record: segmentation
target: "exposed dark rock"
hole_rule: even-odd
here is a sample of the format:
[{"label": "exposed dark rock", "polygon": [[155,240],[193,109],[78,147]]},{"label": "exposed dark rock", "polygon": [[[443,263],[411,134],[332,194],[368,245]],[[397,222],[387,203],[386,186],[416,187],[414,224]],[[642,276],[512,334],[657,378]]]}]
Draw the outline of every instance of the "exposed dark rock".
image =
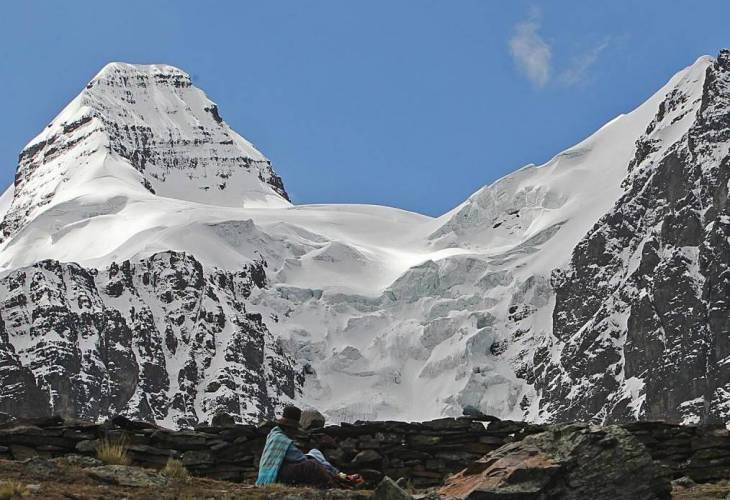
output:
[{"label": "exposed dark rock", "polygon": [[148,429],[154,429],[158,428],[158,427],[150,423],[142,421],[134,421],[122,415],[117,415],[111,418],[111,423],[118,428],[132,431]]},{"label": "exposed dark rock", "polygon": [[325,425],[325,418],[320,412],[315,409],[304,409],[302,413],[300,420],[300,426],[305,430],[307,430],[319,428],[323,428]]},{"label": "exposed dark rock", "polygon": [[508,444],[491,453],[450,478],[439,493],[449,498],[480,499],[515,498],[526,499],[558,498],[565,499],[669,499],[671,487],[643,445],[627,431],[615,426],[601,428],[573,425],[531,435],[518,442]]},{"label": "exposed dark rock", "polygon": [[59,471],[59,466],[56,462],[46,459],[36,457],[24,460],[24,465],[28,472],[34,475],[47,479],[58,475]]},{"label": "exposed dark rock", "polygon": [[[670,92],[660,106],[655,123],[685,107],[694,114],[689,130],[673,144],[665,144],[652,125],[641,139],[624,185],[626,190],[610,212],[603,216],[574,249],[569,268],[553,273],[556,301],[553,316],[553,337],[534,353],[533,367],[525,375],[540,393],[545,415],[556,421],[622,422],[639,419],[663,419],[675,422],[726,422],[730,416],[730,368],[730,207],[728,203],[730,119],[730,52],[724,50],[706,70],[701,99],[690,103],[682,92]],[[561,354],[556,357],[545,356],[552,349]]]},{"label": "exposed dark rock", "polygon": [[373,465],[378,464],[382,461],[382,456],[376,451],[372,449],[365,449],[357,454],[351,461],[352,465],[358,467],[365,466],[369,466]]},{"label": "exposed dark rock", "polygon": [[226,427],[235,425],[235,421],[234,417],[226,413],[217,413],[211,420],[211,426],[216,427]]},{"label": "exposed dark rock", "polygon": [[[190,427],[216,414],[227,413],[240,421],[272,416],[282,396],[296,397],[303,381],[292,360],[282,351],[264,323],[246,311],[246,302],[253,289],[266,284],[262,261],[235,272],[207,269],[190,255],[164,251],[141,260],[121,262],[101,271],[45,260],[25,269],[16,270],[0,278],[0,409],[20,417],[50,415],[52,410],[64,417],[96,420],[114,415],[113,424],[132,431],[151,427],[138,421],[156,422],[168,417],[180,426]],[[170,356],[184,348],[183,366],[169,366]],[[219,355],[226,361],[221,367],[212,367],[212,360]],[[198,397],[203,401],[203,414],[193,403]],[[129,304],[129,309],[115,309],[122,299]],[[17,354],[10,338],[23,347]]]}]

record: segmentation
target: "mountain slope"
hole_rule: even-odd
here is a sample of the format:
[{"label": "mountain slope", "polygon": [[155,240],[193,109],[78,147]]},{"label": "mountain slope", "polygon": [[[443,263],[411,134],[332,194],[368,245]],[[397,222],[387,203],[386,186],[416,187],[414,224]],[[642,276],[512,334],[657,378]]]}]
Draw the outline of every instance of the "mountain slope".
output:
[{"label": "mountain slope", "polygon": [[236,271],[204,270],[198,261],[188,255],[165,251],[142,260],[121,262],[99,271],[47,260],[6,274],[0,281],[0,294],[4,299],[0,329],[0,352],[4,361],[0,371],[3,387],[0,410],[13,413],[38,414],[54,413],[95,420],[117,412],[180,427],[197,423],[196,415],[212,415],[222,411],[250,419],[274,415],[274,406],[295,396],[300,375],[294,372],[292,359],[286,356],[263,324],[261,315],[247,312],[246,302],[253,288],[265,286],[265,274],[261,263]]},{"label": "mountain slope", "polygon": [[[707,69],[701,93],[671,92],[661,104],[654,119],[637,142],[637,151],[625,182],[626,192],[575,248],[569,269],[555,275],[556,303],[553,315],[555,341],[561,345],[559,356],[545,369],[551,380],[539,379],[551,403],[545,408],[561,420],[594,418],[620,420],[641,417],[690,422],[727,421],[730,417],[727,364],[730,359],[730,216],[728,193],[730,154],[730,52],[723,52]],[[681,137],[668,133],[663,124],[688,122]]]},{"label": "mountain slope", "polygon": [[673,420],[727,419],[724,341],[727,331],[727,209],[726,116],[730,94],[725,77],[726,51],[716,59],[704,57],[679,73],[636,110],[619,117],[542,166],[528,166],[484,188],[438,219],[386,207],[355,205],[290,205],[281,181],[261,154],[221,122],[216,107],[175,67],[111,64],[21,154],[16,182],[0,200],[4,239],[0,244],[0,377],[9,389],[0,391],[0,408],[19,413],[55,411],[95,419],[115,411],[172,425],[191,425],[224,410],[251,421],[291,398],[318,407],[332,419],[417,419],[460,414],[467,406],[500,416],[536,420],[594,419],[602,421],[664,416]]}]

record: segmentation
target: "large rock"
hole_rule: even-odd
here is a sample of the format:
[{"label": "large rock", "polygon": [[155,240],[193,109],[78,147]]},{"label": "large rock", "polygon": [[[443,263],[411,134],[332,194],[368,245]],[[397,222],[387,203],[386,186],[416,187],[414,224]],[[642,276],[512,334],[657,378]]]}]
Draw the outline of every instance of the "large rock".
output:
[{"label": "large rock", "polygon": [[211,427],[228,427],[236,425],[235,418],[231,415],[224,412],[220,412],[213,416],[210,423]]},{"label": "large rock", "polygon": [[548,498],[605,500],[626,499],[637,500],[670,499],[671,484],[662,475],[643,445],[627,431],[617,426],[597,427],[582,425],[569,425],[529,436],[520,441],[506,444],[450,478],[440,492],[444,497],[473,500],[496,499],[544,499]]},{"label": "large rock", "polygon": [[45,479],[47,480],[56,477],[60,474],[60,469],[57,462],[37,457],[34,457],[23,461],[24,471],[31,474],[36,477]]},{"label": "large rock", "polygon": [[375,500],[413,500],[412,496],[394,482],[391,478],[386,476],[379,484],[375,490],[373,498]]},{"label": "large rock", "polygon": [[314,409],[304,409],[302,413],[300,420],[301,427],[305,430],[309,430],[323,428],[325,424],[325,417],[318,410]]}]

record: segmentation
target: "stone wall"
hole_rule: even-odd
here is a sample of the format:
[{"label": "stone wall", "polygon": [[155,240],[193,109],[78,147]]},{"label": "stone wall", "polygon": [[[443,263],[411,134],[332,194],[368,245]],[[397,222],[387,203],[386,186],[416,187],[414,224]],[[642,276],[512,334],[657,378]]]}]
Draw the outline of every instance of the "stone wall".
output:
[{"label": "stone wall", "polygon": [[[170,457],[179,458],[193,474],[232,481],[254,481],[258,460],[271,424],[259,426],[241,425],[214,427],[199,427],[194,430],[172,431],[122,418],[103,424],[64,422],[60,417],[40,420],[17,421],[0,425],[0,458],[21,460],[35,456],[53,457],[71,454],[94,455],[99,439],[125,440],[133,463],[160,469]],[[369,480],[376,481],[384,474],[395,478],[407,477],[416,488],[440,484],[446,477],[505,443],[542,430],[541,426],[520,422],[502,421],[485,416],[477,417],[447,418],[418,423],[392,422],[361,422],[321,428],[310,431],[304,445],[317,446],[342,470],[362,472]],[[699,482],[730,478],[730,433],[725,429],[675,425],[656,422],[639,422],[622,425],[645,444],[652,456],[672,479],[686,475]]]}]

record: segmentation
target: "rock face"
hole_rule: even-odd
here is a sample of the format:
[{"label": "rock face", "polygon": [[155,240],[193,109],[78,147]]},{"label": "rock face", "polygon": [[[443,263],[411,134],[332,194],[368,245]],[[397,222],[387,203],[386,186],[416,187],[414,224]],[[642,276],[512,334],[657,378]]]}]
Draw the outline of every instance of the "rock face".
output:
[{"label": "rock face", "polygon": [[644,446],[627,431],[615,426],[601,428],[575,425],[557,428],[528,436],[521,441],[507,444],[486,456],[450,478],[439,493],[446,497],[472,500],[505,498],[534,499],[560,498],[576,500],[590,498],[598,500],[623,499],[670,499],[671,484],[662,475]]},{"label": "rock face", "polygon": [[[670,93],[660,106],[657,115],[637,142],[636,154],[624,183],[627,191],[576,247],[568,270],[553,274],[556,300],[553,316],[553,332],[561,354],[540,366],[544,372],[535,380],[547,403],[544,409],[555,420],[595,420],[624,421],[639,418],[692,422],[726,422],[729,416],[730,372],[726,367],[730,358],[730,209],[728,202],[730,118],[730,52],[723,51],[706,72],[701,97],[693,100],[683,92]],[[694,117],[681,137],[668,137],[657,129],[662,123],[686,120],[689,115]]]},{"label": "rock face", "polygon": [[252,290],[267,285],[261,262],[235,272],[204,268],[192,255],[164,251],[144,259],[114,263],[101,271],[47,260],[14,271],[0,279],[0,318],[0,355],[5,361],[0,370],[4,386],[0,398],[0,410],[24,417],[53,413],[92,421],[118,413],[142,420],[165,422],[175,426],[192,426],[224,411],[240,420],[273,415],[278,402],[295,397],[302,383],[292,363],[257,314],[248,313],[246,304]]}]

